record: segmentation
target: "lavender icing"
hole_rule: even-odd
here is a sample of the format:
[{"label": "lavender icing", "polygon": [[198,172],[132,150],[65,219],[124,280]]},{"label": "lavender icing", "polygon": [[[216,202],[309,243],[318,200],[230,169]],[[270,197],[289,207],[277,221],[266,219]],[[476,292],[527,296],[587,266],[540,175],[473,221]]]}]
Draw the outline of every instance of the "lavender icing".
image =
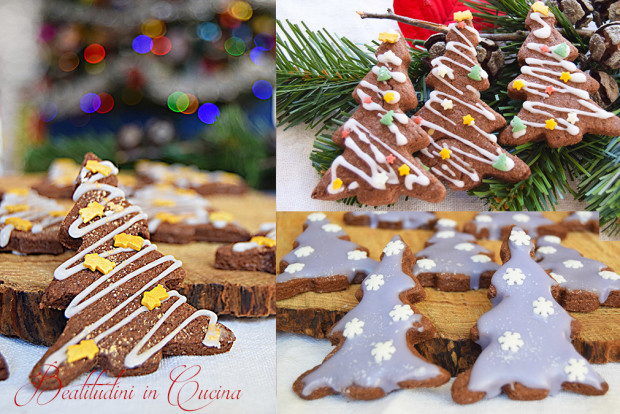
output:
[{"label": "lavender icing", "polygon": [[563,223],[577,222],[582,225],[584,225],[590,221],[599,221],[599,216],[598,212],[584,211],[576,211],[567,216],[562,222]]},{"label": "lavender icing", "polygon": [[385,212],[381,211],[367,212],[362,212],[358,211],[349,213],[356,217],[368,217],[369,221],[368,227],[373,228],[379,228],[383,223],[387,227],[393,228],[395,223],[402,223],[402,229],[413,229],[428,228],[436,218],[435,214],[429,212],[415,211],[395,211]]},{"label": "lavender icing", "polygon": [[542,226],[555,224],[551,219],[545,218],[541,212],[487,212],[477,214],[473,221],[476,228],[476,233],[478,233],[483,229],[487,229],[489,232],[488,240],[501,240],[501,232],[502,228],[514,225],[519,226],[534,238],[538,237],[538,228]]}]

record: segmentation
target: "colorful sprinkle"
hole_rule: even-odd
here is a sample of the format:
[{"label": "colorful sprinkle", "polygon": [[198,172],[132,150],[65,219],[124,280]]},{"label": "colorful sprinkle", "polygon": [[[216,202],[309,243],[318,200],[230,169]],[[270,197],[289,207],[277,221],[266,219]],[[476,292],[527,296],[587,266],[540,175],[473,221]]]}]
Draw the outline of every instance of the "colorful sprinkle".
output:
[{"label": "colorful sprinkle", "polygon": [[463,29],[467,26],[465,22],[463,21],[462,21],[457,24],[457,25],[459,29]]},{"label": "colorful sprinkle", "polygon": [[569,55],[570,51],[568,44],[564,43],[562,43],[553,48],[553,53],[563,58],[565,58]]},{"label": "colorful sprinkle", "polygon": [[392,110],[388,111],[387,111],[385,115],[380,119],[380,123],[384,125],[389,126],[393,124],[393,117],[394,111]]},{"label": "colorful sprinkle", "polygon": [[441,104],[444,110],[448,110],[453,109],[454,105],[453,106],[453,101],[449,99],[444,99]]},{"label": "colorful sprinkle", "polygon": [[471,125],[475,124],[475,119],[469,114],[463,117],[463,124],[471,126]]},{"label": "colorful sprinkle", "polygon": [[524,87],[524,82],[521,80],[515,80],[513,83],[513,88],[519,91]]},{"label": "colorful sprinkle", "polygon": [[378,40],[382,42],[394,43],[399,39],[399,35],[398,33],[380,32]]},{"label": "colorful sprinkle", "polygon": [[414,122],[419,125],[422,124],[423,120],[423,118],[419,116],[417,116],[414,118]]},{"label": "colorful sprinkle", "polygon": [[549,11],[549,7],[545,6],[543,2],[539,1],[536,1],[531,7],[531,9],[535,12],[537,12],[543,14],[544,16],[548,16]]},{"label": "colorful sprinkle", "polygon": [[169,295],[165,288],[160,283],[156,287],[149,291],[144,292],[143,297],[141,301],[141,305],[146,306],[149,310],[153,310],[156,306],[157,307],[161,306],[161,301],[167,299]]},{"label": "colorful sprinkle", "polygon": [[79,213],[82,219],[83,223],[87,223],[96,217],[102,217],[104,210],[104,206],[95,201],[91,201],[88,206],[79,210]]},{"label": "colorful sprinkle", "polygon": [[437,68],[437,74],[442,78],[444,78],[449,72],[448,66],[442,65]]},{"label": "colorful sprinkle", "polygon": [[155,219],[157,219],[164,223],[168,223],[173,224],[179,223],[181,221],[181,217],[167,212],[159,212],[155,214]]},{"label": "colorful sprinkle", "polygon": [[545,92],[549,95],[551,95],[554,91],[554,90],[553,86],[549,85],[545,88]]},{"label": "colorful sprinkle", "polygon": [[104,274],[109,273],[117,264],[107,259],[100,256],[96,252],[91,254],[86,254],[83,266],[94,272],[97,270]]},{"label": "colorful sprinkle", "polygon": [[405,176],[410,174],[410,167],[406,164],[402,164],[398,169],[400,176]]},{"label": "colorful sprinkle", "polygon": [[19,212],[28,211],[31,207],[27,204],[14,204],[12,205],[5,205],[4,208],[7,212],[11,214]]},{"label": "colorful sprinkle", "polygon": [[16,230],[21,231],[30,231],[32,227],[33,223],[29,221],[18,217],[10,217],[5,220],[5,224],[10,225],[12,225]]},{"label": "colorful sprinkle", "polygon": [[388,164],[393,164],[396,159],[396,157],[392,154],[388,154],[390,155],[386,156],[386,160]]},{"label": "colorful sprinkle", "polygon": [[512,128],[512,132],[519,132],[525,130],[527,127],[519,117],[515,116],[512,120],[510,124]]},{"label": "colorful sprinkle", "polygon": [[342,138],[347,138],[350,134],[350,130],[348,129],[343,129],[342,132]]},{"label": "colorful sprinkle", "polygon": [[112,169],[111,167],[103,164],[98,161],[94,160],[88,160],[85,166],[85,168],[92,172],[93,173],[100,173],[105,176],[107,176],[111,173]]},{"label": "colorful sprinkle", "polygon": [[569,72],[562,72],[560,79],[566,83],[572,78]]},{"label": "colorful sprinkle", "polygon": [[464,20],[467,19],[472,19],[473,17],[471,11],[467,10],[465,11],[461,11],[454,13],[454,20],[459,22]]},{"label": "colorful sprinkle", "polygon": [[276,240],[263,236],[255,236],[251,238],[250,242],[254,242],[260,245],[268,247],[274,247],[276,244]]},{"label": "colorful sprinkle", "polygon": [[332,184],[332,188],[335,190],[337,190],[341,188],[343,184],[343,182],[340,178],[336,178],[336,180],[334,180]]},{"label": "colorful sprinkle", "polygon": [[575,123],[579,121],[579,119],[576,113],[572,112],[568,114],[567,119],[568,122],[574,125]]},{"label": "colorful sprinkle", "polygon": [[379,68],[377,75],[377,80],[380,81],[386,81],[392,78],[388,70],[385,66],[383,66]]},{"label": "colorful sprinkle", "polygon": [[450,158],[451,154],[452,151],[446,147],[444,147],[439,153],[440,157],[441,155],[442,160],[445,160]]},{"label": "colorful sprinkle", "polygon": [[373,103],[372,102],[372,98],[369,96],[366,97],[366,99],[365,97],[363,102],[367,104]]},{"label": "colorful sprinkle", "polygon": [[134,235],[130,235],[126,233],[121,233],[114,236],[114,247],[129,248],[133,249],[137,251],[140,251],[143,245],[144,241],[142,237]]},{"label": "colorful sprinkle", "polygon": [[492,165],[495,169],[497,169],[501,171],[508,171],[507,161],[507,157],[505,153],[501,153],[498,158]]},{"label": "colorful sprinkle", "polygon": [[545,121],[545,128],[550,130],[554,130],[557,125],[557,122],[553,119],[549,119]]},{"label": "colorful sprinkle", "polygon": [[234,220],[234,216],[231,213],[222,211],[217,211],[215,212],[214,212],[209,215],[209,219],[212,221],[220,221],[231,222]]},{"label": "colorful sprinkle", "polygon": [[549,51],[549,47],[546,45],[541,45],[540,49],[542,53],[547,53]]},{"label": "colorful sprinkle", "polygon": [[99,351],[99,349],[96,344],[94,340],[90,339],[91,340],[83,340],[78,344],[68,346],[66,351],[67,357],[67,362],[72,363],[85,358],[90,360],[94,358]]},{"label": "colorful sprinkle", "polygon": [[395,96],[393,92],[388,92],[384,95],[384,99],[387,103],[391,103],[394,99],[394,95]]},{"label": "colorful sprinkle", "polygon": [[476,81],[481,81],[482,77],[482,69],[480,65],[475,65],[471,70],[468,75],[468,77]]}]

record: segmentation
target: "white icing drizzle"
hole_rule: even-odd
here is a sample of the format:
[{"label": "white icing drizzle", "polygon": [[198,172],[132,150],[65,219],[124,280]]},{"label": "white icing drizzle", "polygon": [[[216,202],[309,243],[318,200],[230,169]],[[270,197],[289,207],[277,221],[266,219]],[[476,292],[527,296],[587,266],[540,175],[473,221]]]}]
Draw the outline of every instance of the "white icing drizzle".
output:
[{"label": "white icing drizzle", "polygon": [[540,13],[536,12],[530,13],[530,18],[542,26],[542,28],[537,29],[531,32],[535,37],[543,39],[549,38],[551,34],[551,28],[543,19]]},{"label": "white icing drizzle", "polygon": [[248,242],[243,242],[235,243],[231,249],[235,252],[244,252],[252,249],[257,248],[261,245],[255,242],[250,241]]}]

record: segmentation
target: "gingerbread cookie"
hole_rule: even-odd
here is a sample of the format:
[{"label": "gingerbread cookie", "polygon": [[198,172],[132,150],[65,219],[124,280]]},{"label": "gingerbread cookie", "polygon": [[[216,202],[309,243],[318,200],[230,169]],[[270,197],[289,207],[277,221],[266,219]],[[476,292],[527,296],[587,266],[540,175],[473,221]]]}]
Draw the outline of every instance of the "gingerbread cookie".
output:
[{"label": "gingerbread cookie", "polygon": [[48,169],[47,176],[40,182],[31,187],[41,195],[47,197],[57,199],[71,199],[73,194],[75,178],[80,170],[80,166],[71,159],[61,158],[53,161]]},{"label": "gingerbread cookie", "polygon": [[275,274],[276,248],[276,234],[275,223],[264,223],[259,230],[259,233],[251,238],[249,242],[240,242],[230,245],[221,246],[216,250],[215,263],[216,268],[227,270],[235,270],[260,271]]},{"label": "gingerbread cookie", "polygon": [[0,352],[0,381],[2,381],[8,379],[9,375],[9,373],[8,366],[4,358]]},{"label": "gingerbread cookie", "polygon": [[376,52],[378,62],[354,90],[353,96],[359,106],[350,119],[333,134],[332,141],[344,149],[344,153],[336,158],[313,191],[312,198],[326,200],[335,200],[356,196],[360,203],[377,206],[396,203],[401,195],[437,202],[445,198],[445,187],[410,155],[428,145],[428,135],[415,123],[410,121],[404,111],[415,108],[417,100],[413,86],[407,74],[411,58],[405,39],[399,34],[386,34],[380,36],[381,44]]},{"label": "gingerbread cookie", "polygon": [[425,292],[410,270],[415,261],[410,249],[399,236],[395,236],[384,248],[381,261],[364,281],[360,289],[361,297],[359,304],[344,316],[330,331],[328,335],[335,348],[320,365],[302,374],[294,383],[293,390],[303,399],[315,399],[334,394],[340,394],[350,399],[370,400],[380,398],[397,389],[425,387],[436,387],[445,383],[450,379],[449,373],[442,368],[426,361],[414,348],[414,344],[433,338],[437,332],[431,322],[415,308],[414,303],[425,299]]},{"label": "gingerbread cookie", "polygon": [[248,189],[246,184],[241,177],[236,174],[227,172],[220,171],[210,172],[202,171],[193,166],[188,166],[177,164],[171,165],[161,162],[148,161],[144,160],[136,164],[136,176],[142,185],[166,183],[164,184],[170,184],[178,188],[195,190],[198,193],[204,196],[218,194],[237,195],[246,193]]},{"label": "gingerbread cookie", "polygon": [[443,181],[452,189],[462,191],[471,189],[479,185],[484,177],[490,176],[503,181],[516,182],[528,179],[531,170],[521,159],[510,154],[497,144],[497,138],[491,133],[503,128],[507,121],[499,114],[494,111],[480,99],[480,92],[489,88],[488,75],[481,67],[477,59],[476,47],[481,39],[473,25],[471,11],[454,13],[458,23],[450,23],[445,54],[432,60],[433,69],[426,78],[426,83],[434,89],[431,93],[423,108],[414,115],[413,121],[423,127],[430,137],[430,144],[416,155],[425,166],[430,167],[430,172]]},{"label": "gingerbread cookie", "polygon": [[346,224],[360,226],[367,226],[371,228],[400,229],[406,229],[410,230],[417,229],[432,229],[437,219],[434,213],[418,211],[401,211],[385,212],[381,211],[367,212],[359,212],[347,212],[344,216],[344,221]]},{"label": "gingerbread cookie", "polygon": [[484,398],[493,398],[503,391],[509,398],[519,400],[538,400],[557,393],[561,389],[588,395],[601,395],[607,393],[608,385],[592,368],[585,358],[576,351],[570,340],[578,335],[579,323],[566,312],[555,300],[552,294],[554,282],[533,259],[534,243],[522,228],[514,227],[504,241],[501,252],[504,264],[493,276],[489,295],[493,308],[481,316],[472,331],[471,338],[482,347],[482,352],[475,362],[472,368],[458,375],[451,390],[453,400],[460,404],[474,403]]},{"label": "gingerbread cookie", "polygon": [[592,232],[598,234],[600,229],[599,228],[599,217],[598,212],[584,211],[576,211],[567,216],[560,224],[563,227],[569,232],[576,232],[587,231]]},{"label": "gingerbread cookie", "polygon": [[232,214],[212,209],[208,201],[194,190],[175,188],[166,184],[160,185],[150,185],[137,190],[129,198],[130,202],[141,207],[149,218],[149,230],[151,234],[151,240],[169,243],[183,244],[194,241],[217,242],[227,243],[250,240],[250,233],[236,222]]},{"label": "gingerbread cookie", "polygon": [[285,299],[307,291],[322,292],[329,292],[343,290],[353,283],[360,283],[378,263],[374,260],[369,258],[367,249],[350,241],[349,237],[341,227],[330,222],[323,213],[311,213],[304,224],[304,231],[297,238],[294,243],[294,249],[281,259],[279,266],[280,274],[276,277],[277,300]]},{"label": "gingerbread cookie", "polygon": [[66,213],[65,209],[54,200],[43,197],[26,188],[15,188],[5,193],[0,204],[0,252],[13,252],[19,254],[60,254],[65,250],[58,240],[57,236],[60,225]]},{"label": "gingerbread cookie", "polygon": [[[78,376],[95,368],[105,369],[110,376],[141,375],[156,371],[163,355],[208,355],[228,352],[235,339],[234,333],[217,321],[217,315],[208,310],[197,310],[186,302],[186,298],[173,289],[181,284],[185,275],[181,262],[172,257],[159,253],[156,246],[150,242],[145,212],[127,201],[124,194],[116,185],[117,168],[110,162],[100,160],[90,152],[85,157],[76,185],[74,196],[76,203],[62,224],[59,237],[70,248],[78,248],[76,254],[58,267],[55,271],[53,280],[42,298],[42,306],[64,308],[68,322],[60,337],[35,366],[30,375],[31,383],[44,389],[52,389],[67,385]],[[55,376],[45,375],[49,368],[58,370]]]},{"label": "gingerbread cookie", "polygon": [[531,237],[536,238],[540,235],[554,235],[564,239],[567,233],[567,229],[558,225],[553,221],[547,218],[540,212],[484,212],[476,215],[473,221],[467,222],[464,227],[464,231],[474,235],[479,239],[500,240],[504,239],[510,230],[511,226],[516,225],[524,229]]},{"label": "gingerbread cookie", "polygon": [[598,106],[590,97],[599,89],[599,83],[589,75],[580,70],[573,62],[579,55],[578,50],[555,28],[556,20],[552,12],[540,2],[535,2],[528,14],[525,24],[530,32],[518,54],[518,58],[522,73],[508,85],[508,96],[513,99],[524,100],[523,107],[499,137],[500,143],[513,146],[528,142],[545,140],[549,146],[555,148],[575,144],[581,141],[584,133],[598,134],[612,136],[620,135],[620,118]]},{"label": "gingerbread cookie", "polygon": [[452,220],[443,218],[437,222],[437,231],[427,242],[427,247],[415,254],[417,260],[413,268],[413,273],[424,286],[434,287],[439,290],[448,291],[466,291],[472,289],[487,288],[495,271],[500,267],[493,260],[493,252],[475,243],[475,238],[470,234],[457,231],[457,223]]},{"label": "gingerbread cookie", "polygon": [[553,290],[554,297],[563,307],[569,311],[588,312],[596,310],[600,304],[613,307],[620,307],[620,276],[604,263],[584,257],[576,250],[561,245],[561,240],[554,236],[543,236],[537,240],[536,258],[542,268],[546,270],[557,283]]}]

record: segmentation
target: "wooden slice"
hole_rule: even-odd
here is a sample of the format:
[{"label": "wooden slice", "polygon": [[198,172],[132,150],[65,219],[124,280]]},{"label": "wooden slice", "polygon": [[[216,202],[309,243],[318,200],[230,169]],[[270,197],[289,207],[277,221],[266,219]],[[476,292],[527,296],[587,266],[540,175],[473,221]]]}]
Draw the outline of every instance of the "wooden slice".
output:
[{"label": "wooden slice", "polygon": [[[469,339],[469,331],[480,316],[491,308],[486,289],[463,292],[442,292],[432,288],[426,288],[427,300],[416,304],[417,308],[435,324],[438,332],[437,337],[416,346],[422,355],[445,368],[453,375],[470,368],[480,352],[480,347]],[[323,339],[332,325],[357,304],[355,293],[360,285],[353,285],[344,291],[320,294],[310,292],[277,302],[277,330],[303,334]],[[592,363],[620,362],[620,308],[601,307],[592,313],[570,313],[582,323],[582,333],[573,342],[577,350]],[[348,232],[352,241],[368,247],[372,258],[378,259],[383,248],[395,233],[399,233],[414,252],[421,250],[432,232],[421,230],[387,230],[348,226],[342,221],[343,213],[326,213],[332,222],[339,224]],[[620,271],[620,242],[601,242],[594,233],[570,233],[564,244],[578,250],[585,256],[599,260]],[[278,212],[278,228],[277,261],[290,251],[294,240],[301,231],[302,226],[308,213],[296,213]],[[443,212],[436,214],[441,218],[452,218],[462,225],[476,214],[469,212]],[[500,241],[480,241],[481,245],[495,252],[495,260],[499,262]],[[559,222],[567,213],[544,213],[550,218]]]}]

